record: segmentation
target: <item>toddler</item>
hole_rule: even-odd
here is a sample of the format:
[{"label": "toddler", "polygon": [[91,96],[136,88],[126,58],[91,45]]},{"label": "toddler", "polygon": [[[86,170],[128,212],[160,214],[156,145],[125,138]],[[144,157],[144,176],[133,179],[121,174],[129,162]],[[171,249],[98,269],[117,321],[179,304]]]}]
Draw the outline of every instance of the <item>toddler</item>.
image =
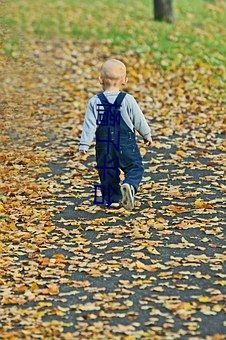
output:
[{"label": "toddler", "polygon": [[[102,66],[99,81],[103,88],[103,92],[94,96],[89,100],[86,112],[79,149],[82,154],[86,154],[96,134],[96,159],[103,201],[115,208],[122,205],[127,209],[132,210],[134,206],[134,197],[137,192],[144,170],[142,162],[142,158],[135,139],[135,130],[137,130],[142,137],[147,145],[151,145],[152,141],[150,128],[148,125],[142,112],[133,96],[125,92],[120,92],[120,89],[127,83],[128,79],[126,76],[126,66],[120,61],[116,59],[109,59]],[[121,169],[124,172],[125,178],[121,186],[120,184],[119,173]]]}]

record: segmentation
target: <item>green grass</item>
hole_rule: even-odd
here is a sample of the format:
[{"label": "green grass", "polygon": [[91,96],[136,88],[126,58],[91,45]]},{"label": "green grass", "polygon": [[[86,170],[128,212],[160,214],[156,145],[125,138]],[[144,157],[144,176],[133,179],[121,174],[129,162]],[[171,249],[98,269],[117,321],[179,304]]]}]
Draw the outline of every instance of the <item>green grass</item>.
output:
[{"label": "green grass", "polygon": [[[174,0],[175,24],[171,25],[167,23],[153,21],[153,15],[152,0],[125,0],[121,1],[113,0],[85,0],[81,1],[75,0],[8,0],[0,19],[0,24],[7,26],[10,31],[11,36],[22,36],[26,38],[45,39],[63,39],[70,38],[84,40],[95,40],[100,41],[108,39],[111,43],[113,50],[120,51],[131,49],[141,54],[151,50],[157,60],[181,60],[181,54],[185,58],[207,58],[208,62],[214,65],[223,64],[226,53],[225,40],[226,4],[224,0]],[[8,46],[8,53],[14,53],[10,50]]]}]

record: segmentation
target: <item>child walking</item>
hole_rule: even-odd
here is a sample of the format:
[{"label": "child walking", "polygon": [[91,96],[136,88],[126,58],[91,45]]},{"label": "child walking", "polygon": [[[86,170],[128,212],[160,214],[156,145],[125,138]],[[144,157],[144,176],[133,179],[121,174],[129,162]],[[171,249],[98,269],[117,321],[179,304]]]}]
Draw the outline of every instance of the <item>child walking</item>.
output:
[{"label": "child walking", "polygon": [[[96,134],[96,160],[101,186],[100,184],[103,199],[108,205],[116,208],[122,205],[129,210],[134,209],[134,197],[138,190],[138,187],[143,175],[144,169],[142,162],[142,158],[135,139],[135,129],[142,136],[146,145],[151,145],[152,141],[150,128],[148,125],[142,112],[133,96],[125,92],[120,92],[120,89],[126,84],[128,80],[126,76],[126,66],[120,61],[116,59],[108,59],[102,66],[99,81],[103,88],[103,92],[94,96],[89,100],[86,112],[79,149],[82,154],[86,154]],[[120,170],[124,171],[125,178],[121,186],[119,175]]]}]

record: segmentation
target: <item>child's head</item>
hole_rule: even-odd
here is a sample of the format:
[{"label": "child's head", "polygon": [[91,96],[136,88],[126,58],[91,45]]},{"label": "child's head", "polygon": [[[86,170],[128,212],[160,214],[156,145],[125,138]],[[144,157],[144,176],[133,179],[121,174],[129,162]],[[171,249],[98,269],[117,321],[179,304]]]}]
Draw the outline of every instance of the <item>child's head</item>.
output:
[{"label": "child's head", "polygon": [[102,65],[101,72],[99,79],[100,83],[103,87],[104,90],[108,89],[109,90],[119,90],[121,86],[126,84],[128,80],[126,76],[126,66],[120,61],[116,59],[109,59]]}]

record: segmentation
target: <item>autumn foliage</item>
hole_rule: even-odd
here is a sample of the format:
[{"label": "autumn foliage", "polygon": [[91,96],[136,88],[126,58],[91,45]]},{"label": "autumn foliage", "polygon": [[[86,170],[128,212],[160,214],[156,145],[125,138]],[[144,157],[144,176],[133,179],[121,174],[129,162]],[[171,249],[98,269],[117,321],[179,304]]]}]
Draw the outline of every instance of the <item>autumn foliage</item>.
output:
[{"label": "autumn foliage", "polygon": [[[181,338],[215,340],[223,340],[225,323],[223,317],[225,309],[224,294],[226,281],[223,266],[225,258],[224,241],[224,214],[223,205],[225,158],[224,65],[211,63],[198,55],[192,59],[185,54],[174,60],[167,58],[157,62],[155,51],[140,52],[131,48],[122,49],[114,47],[107,41],[79,41],[67,38],[63,41],[56,39],[45,41],[26,39],[26,48],[17,59],[2,53],[0,68],[1,100],[0,105],[0,303],[0,339],[29,339],[33,338],[52,339],[177,339]],[[144,159],[145,173],[133,211],[107,209],[102,206],[93,205],[94,193],[93,184],[98,183],[93,146],[87,156],[79,156],[78,147],[87,100],[100,89],[97,79],[100,66],[112,53],[127,64],[129,83],[124,90],[133,93],[153,130],[153,148],[146,148],[140,139],[138,143]]]}]

